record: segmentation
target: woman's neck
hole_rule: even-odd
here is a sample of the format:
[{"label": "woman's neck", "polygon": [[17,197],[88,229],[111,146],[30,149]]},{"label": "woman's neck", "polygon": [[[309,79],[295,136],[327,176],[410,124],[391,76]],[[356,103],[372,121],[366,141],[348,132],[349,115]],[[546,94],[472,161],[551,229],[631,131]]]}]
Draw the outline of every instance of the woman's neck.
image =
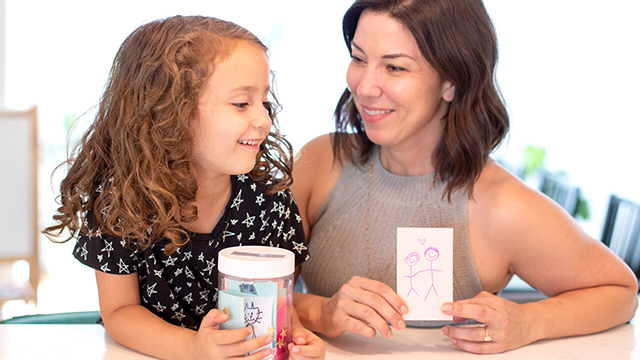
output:
[{"label": "woman's neck", "polygon": [[423,147],[411,147],[403,149],[396,147],[384,147],[380,146],[379,151],[380,161],[383,167],[390,173],[401,176],[416,176],[428,174],[434,172],[434,166],[432,162],[432,156],[433,152]]}]

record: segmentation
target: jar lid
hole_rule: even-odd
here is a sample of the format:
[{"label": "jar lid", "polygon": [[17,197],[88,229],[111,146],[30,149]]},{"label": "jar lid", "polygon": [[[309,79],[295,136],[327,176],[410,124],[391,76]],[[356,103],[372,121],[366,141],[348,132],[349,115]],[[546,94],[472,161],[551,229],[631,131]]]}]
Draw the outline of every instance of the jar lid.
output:
[{"label": "jar lid", "polygon": [[237,246],[221,250],[218,255],[218,270],[226,275],[231,276],[252,279],[262,279],[282,277],[290,275],[294,272],[295,264],[294,255],[291,251],[284,249],[266,246]]}]

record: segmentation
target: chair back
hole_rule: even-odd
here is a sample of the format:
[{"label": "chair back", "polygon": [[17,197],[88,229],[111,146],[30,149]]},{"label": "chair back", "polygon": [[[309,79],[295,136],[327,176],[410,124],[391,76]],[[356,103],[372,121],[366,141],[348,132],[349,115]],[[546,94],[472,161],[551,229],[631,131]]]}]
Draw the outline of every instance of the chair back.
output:
[{"label": "chair back", "polygon": [[640,231],[640,205],[611,194],[609,205],[602,236],[602,242],[606,245],[616,254],[629,265],[639,279],[640,277],[640,246],[638,246]]},{"label": "chair back", "polygon": [[543,178],[541,188],[541,192],[556,202],[566,210],[571,216],[575,216],[577,211],[580,195],[580,188],[571,185],[547,173]]}]

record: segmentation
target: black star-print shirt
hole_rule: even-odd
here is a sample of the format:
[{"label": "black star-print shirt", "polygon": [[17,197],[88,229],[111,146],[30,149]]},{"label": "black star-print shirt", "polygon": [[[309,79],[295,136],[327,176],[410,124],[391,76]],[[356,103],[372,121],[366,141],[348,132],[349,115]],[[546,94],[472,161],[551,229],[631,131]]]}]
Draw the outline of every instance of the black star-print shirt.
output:
[{"label": "black star-print shirt", "polygon": [[[155,314],[170,323],[197,330],[207,312],[216,307],[218,294],[218,274],[216,265],[219,251],[225,248],[240,245],[262,245],[289,249],[294,252],[296,267],[309,258],[301,220],[297,206],[290,190],[284,190],[269,196],[265,193],[267,182],[254,182],[246,175],[232,176],[232,195],[221,219],[211,234],[191,234],[191,241],[169,256],[164,254],[164,248],[169,242],[166,237],[145,251],[129,248],[121,238],[109,235],[89,226],[89,234],[78,237],[73,255],[81,262],[97,270],[112,274],[128,274],[137,272],[139,281],[141,304]],[[90,219],[88,224],[96,224]]]}]

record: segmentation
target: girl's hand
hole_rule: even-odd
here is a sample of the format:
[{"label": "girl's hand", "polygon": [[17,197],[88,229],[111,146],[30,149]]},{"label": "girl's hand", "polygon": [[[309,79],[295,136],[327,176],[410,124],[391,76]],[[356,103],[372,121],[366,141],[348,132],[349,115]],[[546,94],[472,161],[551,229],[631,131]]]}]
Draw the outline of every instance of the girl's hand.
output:
[{"label": "girl's hand", "polygon": [[329,337],[338,337],[345,331],[353,332],[372,339],[376,334],[376,330],[386,338],[391,338],[392,332],[389,323],[398,330],[404,329],[405,325],[402,315],[408,313],[408,308],[398,294],[385,284],[380,282],[361,277],[355,276],[343,285],[334,296],[325,300],[322,305],[322,332]]},{"label": "girl's hand", "polygon": [[[471,318],[486,325],[482,326],[444,326],[443,333],[448,336],[454,345],[461,349],[469,352],[481,354],[502,352],[523,346],[538,340],[535,336],[533,319],[523,310],[523,306],[483,291],[474,298],[443,304],[442,313],[454,316],[454,322],[461,322]],[[487,334],[491,341],[484,341]]]},{"label": "girl's hand", "polygon": [[[220,330],[219,324],[227,321],[229,316],[214,308],[205,316],[197,333],[196,338],[196,359],[224,359],[242,356],[258,349],[273,342],[270,334],[253,339],[242,341],[253,332],[249,327],[231,330]],[[266,349],[244,357],[244,359],[253,360],[263,359],[271,354]]]},{"label": "girl's hand", "polygon": [[325,349],[324,342],[314,333],[302,327],[298,327],[293,329],[291,340],[291,343],[288,345],[289,349],[289,360],[318,359],[320,360],[325,358]]}]

